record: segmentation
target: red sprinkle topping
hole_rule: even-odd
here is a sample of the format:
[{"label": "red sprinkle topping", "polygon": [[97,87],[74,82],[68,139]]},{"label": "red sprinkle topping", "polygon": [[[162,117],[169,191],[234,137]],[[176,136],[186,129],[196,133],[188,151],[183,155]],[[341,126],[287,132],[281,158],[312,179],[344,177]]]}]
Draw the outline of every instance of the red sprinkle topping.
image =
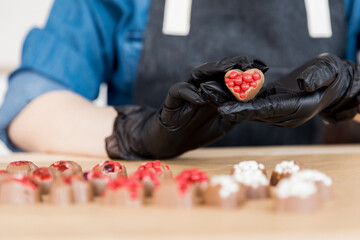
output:
[{"label": "red sprinkle topping", "polygon": [[58,161],[49,166],[54,168],[61,172],[63,172],[68,169],[71,169],[72,167],[72,165],[67,161]]},{"label": "red sprinkle topping", "polygon": [[167,170],[169,170],[169,166],[167,165],[162,165],[161,161],[157,160],[152,162],[147,162],[139,166],[137,171],[152,170],[154,170],[156,174],[160,175],[164,173],[164,169],[161,168],[163,167]]},{"label": "red sprinkle topping", "polygon": [[179,186],[180,191],[183,195],[185,193],[189,185],[195,183],[201,183],[206,182],[208,181],[208,177],[206,172],[201,171],[196,168],[188,170],[183,170],[176,178],[176,180]]},{"label": "red sprinkle topping", "polygon": [[51,176],[48,168],[44,167],[36,169],[33,173],[33,178],[35,178],[39,179],[43,181],[43,180],[47,180],[52,179],[52,176]]},{"label": "red sprinkle topping", "polygon": [[103,173],[118,172],[122,173],[123,171],[122,167],[120,163],[115,161],[108,160],[100,163],[93,167],[93,171],[96,171],[97,168],[103,166]]},{"label": "red sprinkle topping", "polygon": [[34,164],[33,163],[29,161],[25,161],[23,160],[21,161],[15,161],[10,163],[10,165],[15,166],[21,166],[30,164]]},{"label": "red sprinkle topping", "polygon": [[145,179],[151,180],[154,184],[156,186],[158,186],[160,182],[158,176],[155,172],[151,171],[148,169],[140,171],[139,170],[137,171],[133,174],[133,178],[137,180],[142,181]]},{"label": "red sprinkle topping", "polygon": [[165,170],[169,171],[170,169],[168,165],[165,165],[160,162],[162,161],[157,160],[152,162],[147,162],[139,166],[137,171],[133,174],[133,177],[138,180],[141,181],[145,179],[151,180],[154,184],[156,186],[158,186],[160,182],[158,176],[163,175]]},{"label": "red sprinkle topping", "polygon": [[124,188],[128,190],[130,193],[130,197],[133,199],[137,199],[138,197],[138,190],[142,189],[143,187],[143,186],[137,179],[133,178],[127,178],[123,176],[120,176],[115,179],[111,181],[108,182],[107,187],[114,191],[120,188]]},{"label": "red sprinkle topping", "polygon": [[3,184],[11,181],[15,181],[27,186],[33,189],[34,190],[38,187],[37,183],[29,177],[28,176],[20,175],[14,175],[10,177],[5,179],[3,182]]},{"label": "red sprinkle topping", "polygon": [[0,175],[8,173],[8,171],[4,170],[0,170]]}]

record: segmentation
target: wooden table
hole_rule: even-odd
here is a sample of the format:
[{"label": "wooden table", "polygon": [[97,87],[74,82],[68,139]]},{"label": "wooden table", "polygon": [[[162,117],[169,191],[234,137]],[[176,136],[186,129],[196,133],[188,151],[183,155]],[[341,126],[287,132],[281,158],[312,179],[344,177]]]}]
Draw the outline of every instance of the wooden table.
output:
[{"label": "wooden table", "polygon": [[[229,173],[232,165],[242,160],[254,159],[264,163],[269,175],[276,163],[285,160],[297,160],[303,162],[307,167],[321,170],[333,178],[333,199],[323,205],[321,210],[310,214],[278,214],[273,211],[273,200],[262,200],[248,201],[245,206],[236,210],[223,210],[206,207],[199,207],[191,210],[158,208],[147,206],[137,209],[109,206],[104,206],[97,203],[86,205],[77,205],[66,207],[56,207],[46,204],[42,204],[34,206],[0,206],[0,239],[18,239],[22,238],[33,239],[63,239],[141,239],[276,239],[344,239],[349,238],[360,239],[360,145],[349,145],[347,146],[314,146],[292,147],[230,148],[201,149],[187,153],[176,159],[165,161],[172,169],[175,174],[185,168],[197,167],[202,170],[208,171],[211,175]],[[105,159],[86,157],[51,155],[28,153],[0,157],[0,168],[4,168],[8,162],[22,159],[32,161],[41,166],[47,166],[54,161],[67,159],[79,162],[86,171],[94,165]],[[131,174],[141,162],[123,162]]]}]

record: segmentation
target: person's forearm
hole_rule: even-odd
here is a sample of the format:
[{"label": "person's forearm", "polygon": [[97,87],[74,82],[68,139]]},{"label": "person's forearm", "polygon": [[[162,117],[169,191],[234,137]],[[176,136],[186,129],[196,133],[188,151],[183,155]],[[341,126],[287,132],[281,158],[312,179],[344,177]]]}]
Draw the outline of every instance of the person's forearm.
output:
[{"label": "person's forearm", "polygon": [[106,156],[105,143],[104,139],[111,134],[116,113],[112,107],[96,107],[93,103],[74,93],[67,91],[54,91],[43,95],[37,98],[27,105],[12,122],[9,127],[8,132],[10,138],[13,143],[20,148],[29,151],[36,151],[60,153],[89,155],[96,156]]}]

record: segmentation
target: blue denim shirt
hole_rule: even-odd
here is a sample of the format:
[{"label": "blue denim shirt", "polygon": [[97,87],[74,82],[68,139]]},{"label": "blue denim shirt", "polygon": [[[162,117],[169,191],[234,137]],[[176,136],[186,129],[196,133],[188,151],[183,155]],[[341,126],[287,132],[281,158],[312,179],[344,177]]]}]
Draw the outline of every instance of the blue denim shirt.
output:
[{"label": "blue denim shirt", "polygon": [[[0,109],[0,138],[12,151],[20,151],[10,141],[7,134],[8,125],[25,106],[35,98],[50,91],[59,90],[71,90],[90,100],[94,100],[98,94],[100,84],[104,82],[108,83],[108,105],[128,104],[132,103],[132,91],[136,75],[140,53],[142,49],[142,42],[148,16],[149,0],[76,1],[72,0],[56,0],[53,6],[46,26],[42,29],[35,28],[30,31],[25,40],[23,48],[21,65],[9,76],[9,87],[3,103]],[[348,26],[348,39],[346,57],[350,60],[356,61],[356,53],[359,47],[357,42],[360,37],[360,0],[344,0],[346,5],[346,11]]]}]

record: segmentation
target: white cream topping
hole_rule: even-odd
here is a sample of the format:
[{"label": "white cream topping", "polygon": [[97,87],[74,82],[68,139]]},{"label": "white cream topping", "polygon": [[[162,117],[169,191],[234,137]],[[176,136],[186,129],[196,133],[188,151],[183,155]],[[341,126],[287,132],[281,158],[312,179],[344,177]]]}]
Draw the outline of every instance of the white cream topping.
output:
[{"label": "white cream topping", "polygon": [[299,179],[293,178],[288,178],[280,181],[275,190],[276,195],[280,198],[297,197],[302,198],[306,198],[310,196],[315,193],[316,193],[317,189],[317,188],[314,182],[308,181],[303,181]]},{"label": "white cream topping", "polygon": [[219,175],[211,178],[210,183],[213,186],[220,185],[221,187],[219,193],[220,197],[222,198],[226,198],[230,196],[230,195],[239,191],[239,184],[235,181],[233,177],[229,175]]},{"label": "white cream topping", "polygon": [[291,173],[298,172],[300,169],[299,165],[296,164],[294,160],[290,161],[282,161],[282,162],[277,164],[275,168],[275,171],[279,173]]},{"label": "white cream topping", "polygon": [[265,186],[269,184],[267,177],[264,175],[262,171],[258,170],[251,170],[243,172],[235,173],[234,173],[233,177],[237,182],[242,184],[253,188],[257,188],[260,186]]},{"label": "white cream topping", "polygon": [[265,169],[263,164],[257,162],[253,160],[249,160],[247,161],[243,161],[238,163],[233,166],[234,170],[234,174],[241,172],[249,171],[254,170],[263,170]]},{"label": "white cream topping", "polygon": [[293,174],[291,178],[295,178],[302,181],[323,182],[322,183],[327,186],[333,185],[332,184],[332,180],[330,177],[323,173],[317,170],[306,169]]}]

